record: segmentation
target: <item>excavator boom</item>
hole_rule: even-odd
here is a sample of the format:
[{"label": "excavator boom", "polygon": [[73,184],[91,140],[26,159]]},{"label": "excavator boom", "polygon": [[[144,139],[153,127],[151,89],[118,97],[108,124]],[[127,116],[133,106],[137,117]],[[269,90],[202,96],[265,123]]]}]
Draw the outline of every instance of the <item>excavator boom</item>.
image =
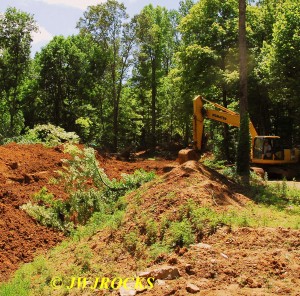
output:
[{"label": "excavator boom", "polygon": [[[240,127],[240,116],[239,114],[220,105],[212,102],[198,95],[193,102],[194,111],[193,122],[193,131],[194,149],[201,151],[202,149],[202,144],[204,125],[204,119],[207,118],[217,121],[225,123],[236,127]],[[250,120],[249,125],[250,132],[252,139],[252,143],[254,140],[254,138],[258,136],[258,135],[251,121]],[[222,111],[210,109],[203,109],[203,100],[213,105]]]},{"label": "excavator boom", "polygon": [[[271,166],[273,171],[282,172],[279,174],[287,176],[290,175],[286,170],[285,166],[293,164],[297,164],[299,167],[300,149],[284,149],[278,136],[259,136],[251,120],[249,123],[249,129],[251,137],[251,163],[265,169]],[[193,101],[193,107],[194,111],[193,118],[193,149],[184,149],[179,152],[179,162],[183,163],[189,160],[199,160],[199,152],[203,151],[203,143],[204,121],[206,119],[210,119],[231,125],[236,127],[240,127],[240,115],[236,112],[228,109],[216,103],[210,101],[198,95]],[[206,109],[203,107],[204,101],[214,106],[217,109]],[[275,169],[275,165],[281,166]]]}]

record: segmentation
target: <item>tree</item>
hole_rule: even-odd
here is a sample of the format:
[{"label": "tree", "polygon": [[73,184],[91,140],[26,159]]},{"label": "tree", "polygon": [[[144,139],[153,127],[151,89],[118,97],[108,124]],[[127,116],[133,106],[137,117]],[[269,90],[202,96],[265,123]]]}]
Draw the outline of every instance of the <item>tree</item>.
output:
[{"label": "tree", "polygon": [[112,116],[113,120],[113,147],[115,151],[118,147],[120,100],[123,86],[123,82],[126,76],[126,72],[130,64],[130,60],[129,60],[134,39],[133,31],[131,25],[125,24],[128,17],[124,4],[121,4],[114,0],[108,0],[107,2],[94,6],[90,6],[78,23],[78,27],[82,34],[88,33],[92,35],[96,43],[102,48],[106,50],[109,56],[108,62],[107,73],[108,90],[107,95],[111,96],[111,100],[113,107],[113,112]]},{"label": "tree", "polygon": [[[136,62],[133,74],[133,79],[140,89],[140,102],[143,107],[148,106],[150,107],[151,112],[150,116],[151,120],[149,132],[151,136],[151,146],[155,147],[157,140],[157,123],[159,116],[160,108],[158,108],[158,103],[159,89],[162,78],[168,74],[172,66],[172,58],[173,58],[175,42],[174,37],[174,22],[175,15],[166,9],[159,6],[154,7],[150,4],[143,9],[140,14],[135,17],[136,26],[137,50],[135,54],[136,58]],[[151,96],[149,105],[147,101],[147,92],[149,89]],[[146,129],[142,134],[143,142],[145,142],[145,137]],[[146,113],[144,108],[142,116],[145,120]],[[144,121],[144,126],[149,125]]]},{"label": "tree", "polygon": [[[8,130],[3,132],[10,136],[17,134],[20,130],[20,117],[22,116],[20,113],[20,101],[19,99],[20,87],[27,73],[30,61],[30,47],[32,39],[31,33],[37,30],[37,27],[33,18],[31,15],[20,11],[15,8],[8,8],[4,15],[0,15],[0,85],[0,93],[4,98],[4,103],[0,104],[9,112],[9,125]],[[6,117],[6,111],[1,115]]]},{"label": "tree", "polygon": [[239,61],[240,69],[239,74],[240,80],[239,78],[240,108],[240,123],[239,138],[237,156],[237,173],[244,177],[244,181],[247,183],[249,182],[250,168],[250,144],[249,121],[248,109],[247,90],[247,55],[246,32],[246,0],[239,0]]},{"label": "tree", "polygon": [[[273,16],[274,20],[272,24],[272,34],[270,38],[266,40],[263,44],[259,61],[259,65],[258,74],[262,85],[266,87],[270,103],[272,126],[270,132],[281,135],[286,145],[291,145],[300,142],[300,136],[299,126],[300,122],[300,105],[299,101],[300,85],[299,79],[300,73],[300,56],[299,58],[300,44],[299,32],[300,24],[300,14],[299,1],[293,1],[287,0],[283,2],[277,3],[275,15]],[[272,1],[268,1],[268,5],[272,5]]]},{"label": "tree", "polygon": [[[45,123],[50,122],[63,127],[69,130],[76,130],[82,137],[79,126],[75,123],[86,127],[87,122],[94,126],[94,131],[97,130],[95,121],[99,119],[98,113],[100,109],[97,101],[94,100],[94,95],[97,90],[99,81],[104,74],[106,67],[106,55],[93,41],[89,35],[81,36],[80,35],[67,37],[59,36],[54,37],[35,57],[33,65],[35,77],[28,81],[28,86],[26,90],[25,97],[27,104],[26,114],[31,113],[31,117],[35,116],[34,121],[41,123]],[[32,89],[36,89],[34,97],[31,92]],[[89,138],[85,134],[85,141]],[[30,108],[34,105],[34,111]],[[33,81],[38,82],[36,86]]]},{"label": "tree", "polygon": [[[191,97],[196,94],[200,94],[217,98],[221,97],[221,104],[226,108],[236,95],[236,86],[238,79],[238,73],[236,65],[238,64],[237,45],[237,32],[238,6],[236,0],[223,1],[219,0],[202,0],[197,3],[190,9],[188,14],[182,19],[179,27],[182,34],[182,46],[180,51],[180,55],[183,83],[186,87],[185,96]],[[222,146],[224,157],[229,160],[233,160],[230,150],[230,131],[228,125],[225,124],[223,128],[223,137]]]}]

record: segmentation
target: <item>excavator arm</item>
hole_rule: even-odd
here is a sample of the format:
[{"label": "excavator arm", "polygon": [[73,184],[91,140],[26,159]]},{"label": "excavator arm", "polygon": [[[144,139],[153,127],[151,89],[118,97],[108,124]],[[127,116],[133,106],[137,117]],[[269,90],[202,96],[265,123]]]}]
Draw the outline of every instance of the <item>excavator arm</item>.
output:
[{"label": "excavator arm", "polygon": [[[194,149],[201,152],[203,135],[204,125],[204,119],[207,118],[217,121],[225,123],[236,127],[240,127],[240,116],[239,114],[220,105],[216,103],[211,102],[208,100],[198,95],[193,102],[194,111],[193,120],[193,137]],[[256,136],[258,135],[251,121],[250,120],[249,125],[250,133],[253,141]],[[207,110],[203,108],[203,102],[205,101],[213,105],[220,110],[207,109]]]},{"label": "excavator arm", "polygon": [[[183,163],[189,160],[199,160],[199,154],[202,150],[203,141],[204,121],[207,118],[234,126],[239,127],[240,125],[240,116],[239,114],[220,105],[212,102],[198,95],[193,101],[193,108],[194,112],[193,117],[193,149],[182,149],[179,153],[179,163]],[[252,147],[254,142],[255,137],[258,135],[251,121],[250,120],[249,125],[250,132],[252,139]],[[218,110],[210,109],[203,109],[204,101],[209,103],[213,105]]]}]

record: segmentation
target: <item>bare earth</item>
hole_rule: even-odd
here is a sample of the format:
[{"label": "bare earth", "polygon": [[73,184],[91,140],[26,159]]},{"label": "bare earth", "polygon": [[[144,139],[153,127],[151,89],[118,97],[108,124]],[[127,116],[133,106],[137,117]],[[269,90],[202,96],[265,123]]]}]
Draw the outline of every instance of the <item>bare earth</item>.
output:
[{"label": "bare earth", "polygon": [[[300,231],[280,228],[243,228],[231,229],[225,226],[220,228],[214,233],[198,239],[198,243],[188,248],[179,248],[173,253],[162,257],[160,262],[151,262],[146,265],[149,270],[166,264],[177,268],[180,275],[177,279],[164,281],[154,286],[153,290],[145,291],[141,295],[191,295],[187,290],[187,283],[195,284],[200,290],[196,295],[258,295],[300,295]],[[51,149],[38,145],[21,145],[12,144],[0,147],[0,281],[6,281],[22,263],[29,262],[38,254],[43,253],[65,239],[63,235],[40,225],[18,207],[30,200],[32,195],[45,186],[58,197],[63,195],[61,188],[48,184],[48,180],[62,165],[61,159],[67,157],[58,149]],[[192,164],[174,168],[171,172],[164,174],[168,169],[177,166],[175,162],[164,160],[151,160],[141,159],[130,162],[126,162],[98,155],[100,166],[104,168],[109,177],[120,178],[120,173],[130,173],[139,168],[154,170],[162,176],[161,182],[148,188],[141,197],[142,203],[138,213],[128,209],[123,226],[129,230],[134,227],[139,227],[138,221],[140,213],[148,213],[159,221],[162,214],[175,215],[182,202],[191,199],[203,206],[210,206],[218,210],[231,206],[239,208],[252,201],[239,192],[238,188],[223,177],[203,167]],[[111,264],[116,266],[120,274],[131,276],[140,270],[134,257],[120,249],[115,251],[120,256],[115,256]],[[117,232],[112,239],[108,233],[102,232],[92,237],[89,241],[95,255],[121,241],[121,235]],[[171,197],[169,192],[175,192]]]}]

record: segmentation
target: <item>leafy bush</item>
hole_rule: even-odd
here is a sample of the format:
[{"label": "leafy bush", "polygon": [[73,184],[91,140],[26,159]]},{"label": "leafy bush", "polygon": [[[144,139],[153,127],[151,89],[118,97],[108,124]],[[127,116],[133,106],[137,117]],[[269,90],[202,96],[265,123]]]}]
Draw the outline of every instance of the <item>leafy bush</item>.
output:
[{"label": "leafy bush", "polygon": [[11,138],[8,138],[3,141],[5,145],[10,142],[15,142],[24,144],[37,143],[41,143],[47,146],[56,146],[66,142],[74,143],[78,143],[79,139],[78,135],[74,132],[66,132],[63,128],[49,124],[44,124],[42,125],[37,125],[32,129],[28,130],[25,135]]},{"label": "leafy bush", "polygon": [[56,182],[64,184],[65,190],[70,196],[65,200],[57,199],[44,188],[38,193],[34,195],[34,204],[31,203],[21,206],[26,212],[44,225],[50,226],[69,233],[76,224],[84,225],[90,218],[94,212],[99,212],[112,214],[113,205],[117,202],[119,198],[131,190],[137,188],[146,182],[152,180],[155,176],[154,172],[148,173],[141,170],[136,171],[131,175],[123,175],[123,179],[119,181],[109,179],[102,168],[99,167],[95,157],[95,151],[91,148],[86,148],[82,150],[73,145],[67,145],[65,151],[71,155],[71,159],[64,160],[64,166],[63,170],[58,172],[59,176]]},{"label": "leafy bush", "polygon": [[182,247],[183,246],[188,246],[194,242],[195,241],[195,237],[193,233],[192,227],[189,220],[185,219],[184,220],[180,222],[176,221],[171,223],[170,228],[166,231],[165,238],[164,237],[167,246],[173,247],[178,246]]},{"label": "leafy bush", "polygon": [[37,203],[32,203],[30,202],[22,206],[21,205],[21,209],[25,210],[28,214],[45,226],[51,226],[57,229],[65,231],[69,231],[73,228],[74,224],[69,219],[65,219],[68,213],[68,207],[66,203],[59,199],[54,199],[53,194],[49,193],[46,187],[43,187],[39,192],[34,195],[34,201]]}]

